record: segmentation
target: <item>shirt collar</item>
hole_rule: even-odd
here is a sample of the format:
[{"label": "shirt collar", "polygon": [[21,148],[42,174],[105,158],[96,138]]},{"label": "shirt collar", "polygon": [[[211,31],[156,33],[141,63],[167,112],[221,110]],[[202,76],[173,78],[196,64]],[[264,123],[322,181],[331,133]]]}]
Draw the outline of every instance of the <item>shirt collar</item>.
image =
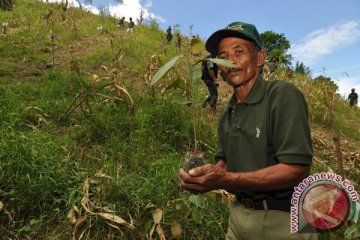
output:
[{"label": "shirt collar", "polygon": [[[261,77],[263,76],[259,76],[255,82],[248,95],[243,102],[243,103],[248,104],[253,104],[257,103],[261,101],[265,94],[266,86],[265,80]],[[233,108],[236,104],[236,98],[235,94],[233,94],[230,100],[229,104],[229,108]]]}]

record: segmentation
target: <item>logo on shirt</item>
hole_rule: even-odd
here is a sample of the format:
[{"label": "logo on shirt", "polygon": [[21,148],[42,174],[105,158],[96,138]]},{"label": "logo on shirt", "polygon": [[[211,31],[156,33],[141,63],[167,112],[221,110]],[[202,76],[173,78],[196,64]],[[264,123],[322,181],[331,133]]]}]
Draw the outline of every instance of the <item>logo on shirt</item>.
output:
[{"label": "logo on shirt", "polygon": [[256,138],[259,138],[260,134],[260,129],[257,125],[256,130]]}]

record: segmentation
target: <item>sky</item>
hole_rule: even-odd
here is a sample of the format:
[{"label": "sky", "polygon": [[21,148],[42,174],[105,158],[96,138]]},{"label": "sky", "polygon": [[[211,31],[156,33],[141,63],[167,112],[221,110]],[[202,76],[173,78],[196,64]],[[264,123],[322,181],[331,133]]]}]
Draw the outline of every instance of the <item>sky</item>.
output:
[{"label": "sky", "polygon": [[[92,0],[91,11],[98,13],[101,7],[107,6],[112,16],[137,19],[142,11],[145,18],[155,19],[163,30],[170,26],[180,25],[182,35],[198,35],[205,41],[213,32],[222,28],[232,22],[239,21],[251,23],[257,26],[258,32],[272,31],[279,34],[284,34],[289,41],[291,46],[288,52],[292,55],[294,65],[296,61],[302,62],[311,70],[313,78],[322,75],[331,78],[339,87],[339,93],[343,96],[347,96],[354,87],[359,94],[360,90],[360,0],[303,0],[299,1],[281,0],[225,0],[221,1],[217,0],[123,0],[121,4],[113,0]],[[77,5],[76,0],[68,0]],[[62,0],[49,0],[53,2]]]}]

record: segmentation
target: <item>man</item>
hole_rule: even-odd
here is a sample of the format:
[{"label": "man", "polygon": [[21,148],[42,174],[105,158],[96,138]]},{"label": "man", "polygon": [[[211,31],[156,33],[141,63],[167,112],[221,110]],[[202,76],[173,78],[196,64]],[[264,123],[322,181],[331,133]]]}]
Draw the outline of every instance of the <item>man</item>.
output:
[{"label": "man", "polygon": [[121,17],[123,18],[120,18],[118,25],[118,27],[123,28],[125,24],[125,17]]},{"label": "man", "polygon": [[167,32],[166,37],[168,45],[169,44],[171,43],[173,37],[172,32],[171,26],[169,26],[166,31]]},{"label": "man", "polygon": [[294,187],[308,175],[312,160],[312,147],[306,102],[301,92],[294,86],[283,81],[266,81],[262,78],[261,73],[267,54],[262,48],[262,42],[255,26],[247,23],[236,22],[212,34],[206,42],[206,49],[211,53],[219,58],[229,60],[235,64],[236,68],[219,67],[228,84],[233,87],[233,95],[220,116],[218,127],[218,143],[216,157],[217,164],[208,164],[192,169],[187,173],[180,169],[180,186],[194,193],[202,193],[217,189],[224,189],[236,195],[236,201],[230,211],[229,228],[226,236],[227,240],[244,239],[272,239],[276,240],[301,239],[317,239],[316,234],[310,234],[290,233],[290,202]]},{"label": "man", "polygon": [[356,106],[358,102],[358,95],[355,91],[355,88],[353,88],[352,87],[351,92],[348,96],[349,103],[352,108],[355,104]]},{"label": "man", "polygon": [[176,36],[176,46],[177,52],[179,52],[181,48],[181,38],[179,33],[177,33]]},{"label": "man", "polygon": [[[202,74],[201,79],[203,80],[207,87],[209,94],[209,95],[205,100],[202,105],[203,109],[204,108],[209,104],[210,104],[211,109],[215,109],[216,107],[218,96],[218,91],[217,89],[218,85],[217,78],[218,70],[218,66],[214,63],[210,61],[203,61],[202,66]],[[211,55],[210,55],[206,57],[211,59],[212,55]]]},{"label": "man", "polygon": [[130,21],[128,25],[128,28],[126,32],[131,31],[129,32],[133,32],[134,24],[134,23],[131,17],[130,16],[129,21]]}]

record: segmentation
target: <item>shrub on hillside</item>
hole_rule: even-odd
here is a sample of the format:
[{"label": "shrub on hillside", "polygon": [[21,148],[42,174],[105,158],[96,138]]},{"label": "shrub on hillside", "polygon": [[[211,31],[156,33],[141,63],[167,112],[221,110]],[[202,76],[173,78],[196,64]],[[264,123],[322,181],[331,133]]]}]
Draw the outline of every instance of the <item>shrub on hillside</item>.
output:
[{"label": "shrub on hillside", "polygon": [[1,0],[0,3],[0,9],[6,11],[11,11],[14,4],[15,4],[15,0]]}]

